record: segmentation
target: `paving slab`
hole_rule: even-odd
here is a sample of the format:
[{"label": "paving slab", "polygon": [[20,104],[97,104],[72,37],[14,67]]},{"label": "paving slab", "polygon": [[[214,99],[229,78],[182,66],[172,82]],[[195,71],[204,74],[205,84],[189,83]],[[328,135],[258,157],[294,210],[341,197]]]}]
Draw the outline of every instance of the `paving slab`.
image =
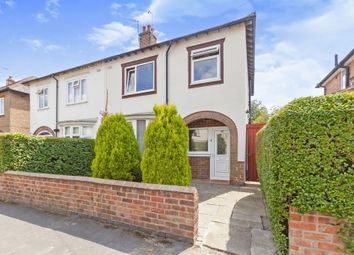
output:
[{"label": "paving slab", "polygon": [[193,185],[197,188],[200,197],[199,210],[199,227],[197,243],[200,247],[206,247],[229,254],[246,255],[274,255],[275,251],[272,240],[271,233],[264,229],[263,223],[267,218],[262,194],[259,185],[244,186],[244,187],[229,185],[222,185],[202,184],[198,183]]}]

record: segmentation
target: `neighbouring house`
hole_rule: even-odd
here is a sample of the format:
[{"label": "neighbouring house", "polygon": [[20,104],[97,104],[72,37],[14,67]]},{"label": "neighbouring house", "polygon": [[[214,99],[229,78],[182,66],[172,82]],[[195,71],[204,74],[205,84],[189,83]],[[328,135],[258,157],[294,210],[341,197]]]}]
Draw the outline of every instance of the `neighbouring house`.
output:
[{"label": "neighbouring house", "polygon": [[144,148],[143,139],[146,126],[154,117],[152,110],[155,104],[167,104],[174,103],[189,128],[189,155],[193,178],[226,183],[244,183],[246,174],[246,125],[249,121],[250,99],[254,92],[254,63],[256,14],[252,13],[248,16],[222,25],[163,42],[158,42],[152,26],[144,26],[139,36],[140,47],[141,48],[47,75],[27,82],[30,86],[31,109],[30,114],[30,132],[34,135],[50,135],[62,137],[94,137],[101,122],[102,113],[123,113],[134,129],[142,152]]},{"label": "neighbouring house", "polygon": [[29,98],[29,87],[23,83],[27,81],[32,79],[35,77],[30,77],[17,81],[16,81],[10,76],[6,81],[6,85],[1,87],[0,88],[0,133],[5,132],[18,133],[22,133],[29,134],[30,128],[29,112],[30,108]]},{"label": "neighbouring house", "polygon": [[317,84],[316,88],[324,88],[324,94],[326,95],[341,92],[350,91],[354,91],[354,49],[352,49],[338,64],[338,54],[335,55],[335,65],[333,69],[328,73],[324,79]]}]

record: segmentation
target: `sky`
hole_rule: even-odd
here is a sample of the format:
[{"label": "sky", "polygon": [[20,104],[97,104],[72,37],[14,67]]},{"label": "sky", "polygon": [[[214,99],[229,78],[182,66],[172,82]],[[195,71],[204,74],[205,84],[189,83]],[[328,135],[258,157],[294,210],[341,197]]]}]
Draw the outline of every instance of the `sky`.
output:
[{"label": "sky", "polygon": [[127,0],[121,1],[95,0],[83,1],[61,0],[0,0],[0,84],[4,84],[6,78],[11,74],[16,80],[30,76],[41,76],[137,48],[137,19],[140,27],[152,22],[159,41],[175,38],[237,19],[256,11],[257,15],[256,36],[256,54],[255,99],[261,100],[268,108],[283,106],[294,98],[311,95],[319,95],[323,93],[322,89],[315,89],[315,85],[334,67],[334,54],[338,54],[341,60],[354,46],[354,0],[198,0]]}]

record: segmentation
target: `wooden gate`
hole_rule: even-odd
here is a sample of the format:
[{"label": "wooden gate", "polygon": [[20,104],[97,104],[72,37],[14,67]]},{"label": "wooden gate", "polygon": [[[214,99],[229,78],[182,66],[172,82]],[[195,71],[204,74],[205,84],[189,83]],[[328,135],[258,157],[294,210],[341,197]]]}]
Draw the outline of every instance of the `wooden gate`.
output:
[{"label": "wooden gate", "polygon": [[247,124],[246,134],[247,140],[247,181],[259,181],[259,180],[256,167],[256,136],[257,132],[266,124]]}]

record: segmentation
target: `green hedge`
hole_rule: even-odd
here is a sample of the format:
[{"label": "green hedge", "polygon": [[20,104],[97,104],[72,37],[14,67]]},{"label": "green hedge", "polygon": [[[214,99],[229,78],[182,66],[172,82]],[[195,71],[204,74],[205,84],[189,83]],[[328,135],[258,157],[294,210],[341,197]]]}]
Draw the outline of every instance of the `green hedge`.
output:
[{"label": "green hedge", "polygon": [[188,129],[180,115],[178,115],[175,105],[170,106],[166,105],[156,106],[154,107],[155,119],[151,122],[150,122],[145,132],[144,141],[145,148],[141,165],[143,182],[148,183],[164,184],[184,186],[189,186],[191,181],[191,169],[188,158]]},{"label": "green hedge", "polygon": [[353,132],[354,110],[354,94],[347,93],[328,96],[308,97],[295,100],[283,107],[257,135],[257,164],[261,185],[265,195],[275,241],[279,250],[279,254],[287,254],[288,248],[287,222],[289,205],[293,205],[302,213],[318,212],[327,213],[339,219],[344,219],[347,223],[342,229],[342,237],[346,244],[349,251],[353,252],[354,196],[354,170],[353,166],[354,146]]},{"label": "green hedge", "polygon": [[92,163],[93,177],[121,180],[136,181],[141,181],[140,164],[141,156],[138,143],[135,137],[132,125],[128,123],[122,114],[114,114],[104,118],[104,120],[98,131],[96,138],[95,151],[95,158]]},{"label": "green hedge", "polygon": [[0,134],[0,172],[9,171],[7,170],[33,172],[68,175],[89,176],[91,175],[91,162],[94,156],[94,140],[90,139],[55,138],[28,136],[21,134]]}]

